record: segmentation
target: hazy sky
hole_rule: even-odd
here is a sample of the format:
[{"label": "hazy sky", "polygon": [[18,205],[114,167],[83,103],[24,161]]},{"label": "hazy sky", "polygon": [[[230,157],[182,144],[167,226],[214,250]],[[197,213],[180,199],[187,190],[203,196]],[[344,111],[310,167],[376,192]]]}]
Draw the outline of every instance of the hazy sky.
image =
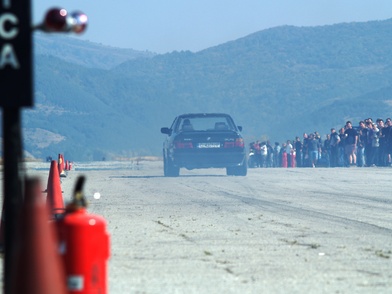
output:
[{"label": "hazy sky", "polygon": [[173,51],[189,50],[194,52],[227,42],[261,30],[282,25],[311,26],[358,21],[381,20],[392,18],[392,0],[221,0],[105,0],[32,0],[34,25],[41,22],[46,11],[53,7],[62,7],[69,11],[80,10],[87,14],[89,18],[89,28],[80,38],[110,46],[164,53]]}]

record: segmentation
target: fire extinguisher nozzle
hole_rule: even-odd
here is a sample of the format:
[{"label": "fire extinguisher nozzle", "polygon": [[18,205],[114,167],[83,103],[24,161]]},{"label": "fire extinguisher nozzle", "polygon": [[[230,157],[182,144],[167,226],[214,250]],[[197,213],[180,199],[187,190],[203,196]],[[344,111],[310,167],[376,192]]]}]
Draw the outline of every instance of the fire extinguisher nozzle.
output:
[{"label": "fire extinguisher nozzle", "polygon": [[74,195],[78,193],[82,193],[82,192],[84,185],[86,179],[85,176],[82,175],[78,177],[77,180],[74,191]]},{"label": "fire extinguisher nozzle", "polygon": [[83,189],[86,178],[82,175],[77,178],[77,180],[74,191],[73,198],[71,202],[67,207],[68,212],[69,211],[87,207],[87,202],[83,192]]}]

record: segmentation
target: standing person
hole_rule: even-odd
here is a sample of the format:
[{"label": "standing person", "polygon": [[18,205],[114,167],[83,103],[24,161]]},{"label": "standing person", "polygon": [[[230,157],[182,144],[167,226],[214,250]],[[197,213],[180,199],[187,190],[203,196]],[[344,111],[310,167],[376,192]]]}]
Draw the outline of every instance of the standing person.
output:
[{"label": "standing person", "polygon": [[356,148],[358,141],[358,137],[357,130],[353,129],[351,121],[347,121],[346,124],[346,129],[344,133],[346,138],[345,139],[345,153],[347,157],[348,161],[348,165],[351,166],[356,165]]},{"label": "standing person", "polygon": [[339,131],[339,136],[340,140],[338,145],[339,147],[339,155],[338,166],[343,167],[343,166],[347,166],[347,162],[348,162],[347,158],[345,154],[345,140],[346,138],[345,133],[345,129],[343,126]]},{"label": "standing person", "polygon": [[[315,138],[315,139],[319,141],[319,145],[322,146],[322,142],[321,137],[317,131],[314,132]],[[318,161],[321,157],[322,151],[320,147],[320,149],[318,155]]]},{"label": "standing person", "polygon": [[281,152],[281,147],[279,143],[280,142],[275,142],[275,144],[273,154],[273,167],[281,167],[281,155],[280,150]]},{"label": "standing person", "polygon": [[272,146],[271,145],[269,139],[266,144],[267,148],[267,157],[266,166],[268,167],[272,167],[273,165],[273,151],[274,151]]},{"label": "standing person", "polygon": [[370,136],[372,139],[372,145],[371,150],[372,148],[371,156],[371,160],[369,164],[369,166],[376,166],[379,153],[379,134],[380,136],[379,130],[376,123],[373,123],[373,127],[371,131],[370,132]]},{"label": "standing person", "polygon": [[327,167],[330,167],[331,149],[331,138],[330,134],[327,134],[323,144],[322,154],[321,158],[323,158]]},{"label": "standing person", "polygon": [[308,153],[308,146],[309,138],[306,132],[305,134],[304,132],[303,136],[302,153],[302,165],[303,167],[307,167],[310,166],[310,161]]},{"label": "standing person", "polygon": [[280,152],[280,156],[282,164],[281,166],[287,168],[287,158],[286,147],[286,143],[282,143],[281,151]]},{"label": "standing person", "polygon": [[258,139],[253,145],[252,147],[253,147],[256,164],[256,167],[260,167],[261,163],[261,151],[260,146],[261,148],[260,143]]},{"label": "standing person", "polygon": [[312,134],[309,134],[308,149],[308,153],[310,161],[310,163],[313,168],[317,165],[318,155],[321,149],[321,147],[318,139],[315,138],[315,134],[314,133],[310,133]]},{"label": "standing person", "polygon": [[365,147],[365,160],[366,166],[370,166],[371,165],[372,155],[372,138],[373,124],[371,119],[367,119],[365,122],[367,130],[367,141]]},{"label": "standing person", "polygon": [[260,145],[261,156],[261,160],[260,167],[266,167],[266,163],[268,154],[268,150],[266,144],[266,142],[262,142]]},{"label": "standing person", "polygon": [[391,165],[392,144],[392,123],[391,118],[387,118],[385,122],[385,125],[383,133],[384,134],[386,147],[385,146],[386,152],[385,150],[386,156],[386,165],[389,166]]},{"label": "standing person", "polygon": [[385,130],[384,131],[385,128],[384,121],[380,118],[376,120],[377,126],[379,130],[379,151],[378,156],[376,160],[377,161],[376,164],[378,166],[385,166],[386,164],[386,139],[384,134]]},{"label": "standing person", "polygon": [[302,155],[303,149],[302,151],[303,145],[300,138],[297,135],[294,145],[294,147],[296,155],[296,166],[298,167],[302,167]]},{"label": "standing person", "polygon": [[366,166],[365,155],[365,151],[367,142],[368,134],[368,129],[367,129],[364,121],[360,121],[359,124],[358,140],[357,151],[357,165],[358,167],[362,167]]},{"label": "standing person", "polygon": [[290,140],[287,140],[286,147],[287,159],[287,163],[288,167],[292,167],[292,157],[293,145],[292,145]]},{"label": "standing person", "polygon": [[331,128],[330,139],[330,155],[331,153],[330,160],[330,166],[332,167],[336,167],[338,166],[339,148],[338,146],[340,141],[340,138],[338,134],[335,129],[336,128]]}]

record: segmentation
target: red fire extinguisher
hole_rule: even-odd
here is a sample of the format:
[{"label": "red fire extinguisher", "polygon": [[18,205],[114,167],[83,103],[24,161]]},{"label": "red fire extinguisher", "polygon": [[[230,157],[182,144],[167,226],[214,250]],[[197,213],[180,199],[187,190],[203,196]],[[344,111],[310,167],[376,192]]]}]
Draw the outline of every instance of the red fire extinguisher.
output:
[{"label": "red fire extinguisher", "polygon": [[59,230],[59,239],[60,253],[62,254],[65,268],[68,293],[81,293],[86,294],[95,293],[106,294],[108,286],[107,283],[107,263],[110,253],[109,242],[109,235],[106,229],[106,222],[104,218],[96,215],[88,214],[86,210],[87,203],[82,191],[85,178],[82,176],[78,178],[72,202],[66,207],[66,211],[63,218],[59,220],[58,224]]}]

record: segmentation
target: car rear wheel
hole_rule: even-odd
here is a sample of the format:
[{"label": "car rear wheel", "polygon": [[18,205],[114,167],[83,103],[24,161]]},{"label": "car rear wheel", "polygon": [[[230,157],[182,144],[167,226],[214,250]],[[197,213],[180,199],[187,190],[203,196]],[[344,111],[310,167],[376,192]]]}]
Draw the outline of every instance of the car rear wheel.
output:
[{"label": "car rear wheel", "polygon": [[244,159],[242,164],[240,166],[232,167],[227,167],[226,169],[226,173],[229,177],[229,175],[240,176],[246,176],[247,174],[247,166],[246,159]]},{"label": "car rear wheel", "polygon": [[167,177],[177,177],[179,176],[179,172],[180,168],[175,166],[171,160],[165,157],[164,158],[164,176]]}]

